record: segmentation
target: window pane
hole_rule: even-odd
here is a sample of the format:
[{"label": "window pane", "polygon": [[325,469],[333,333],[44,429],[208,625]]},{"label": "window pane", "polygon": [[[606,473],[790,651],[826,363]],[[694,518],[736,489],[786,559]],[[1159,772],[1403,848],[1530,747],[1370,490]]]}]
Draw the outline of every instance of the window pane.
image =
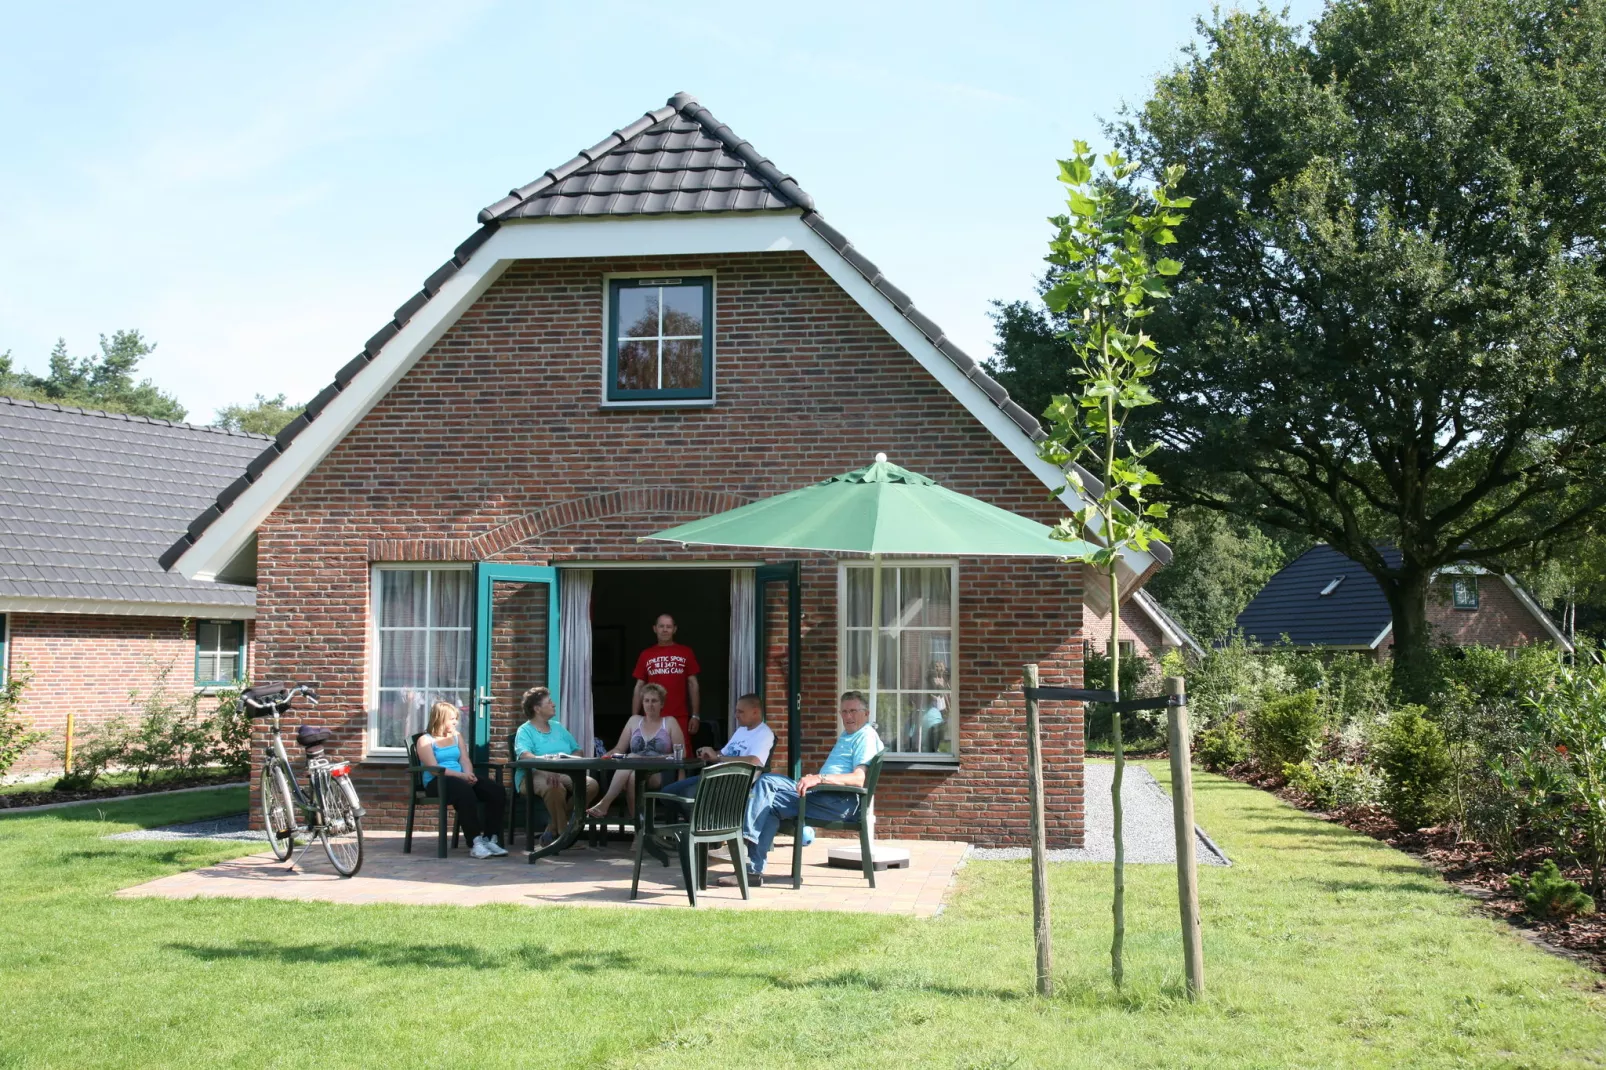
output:
[{"label": "window pane", "polygon": [[434,627],[470,627],[472,623],[472,605],[473,591],[472,574],[467,570],[445,570],[432,573],[433,616],[431,622]]},{"label": "window pane", "polygon": [[876,669],[879,688],[894,689],[898,687],[899,668],[898,637],[896,633],[882,630],[879,637],[878,663]]},{"label": "window pane", "polygon": [[427,686],[433,689],[444,689],[459,690],[468,688],[470,680],[471,632],[444,630],[430,633],[433,646]]},{"label": "window pane", "polygon": [[875,726],[884,747],[889,750],[902,750],[899,741],[903,736],[900,698],[897,694],[883,691],[876,694],[876,709]]},{"label": "window pane", "polygon": [[237,669],[238,655],[237,650],[231,650],[224,652],[220,651],[215,657],[214,674],[207,679],[224,682],[232,682],[240,676]]},{"label": "window pane", "polygon": [[848,567],[845,572],[848,587],[846,601],[847,605],[845,625],[851,627],[868,627],[870,622],[872,573],[871,568]]},{"label": "window pane", "polygon": [[375,728],[375,746],[387,748],[405,748],[408,735],[423,729],[422,694],[414,691],[389,690],[380,692]]},{"label": "window pane", "polygon": [[663,301],[663,335],[668,337],[679,336],[701,336],[703,332],[704,287],[700,285],[664,287],[661,292]]},{"label": "window pane", "polygon": [[886,626],[895,624],[899,615],[898,584],[900,568],[895,567],[886,567],[881,570],[881,625]]},{"label": "window pane", "polygon": [[420,570],[397,569],[380,571],[380,627],[423,627],[426,623],[428,572]]},{"label": "window pane", "polygon": [[425,669],[424,658],[426,648],[425,639],[427,632],[406,630],[382,630],[380,634],[381,655],[380,660],[380,688],[415,687],[423,686]]},{"label": "window pane", "polygon": [[869,630],[849,630],[845,637],[845,673],[846,689],[863,691],[868,688],[869,670]]},{"label": "window pane", "polygon": [[659,289],[651,287],[619,287],[619,309],[620,337],[656,337],[659,333],[658,300]]},{"label": "window pane", "polygon": [[215,651],[223,645],[222,636],[223,625],[203,622],[197,626],[197,641],[198,649],[202,651]]},{"label": "window pane", "polygon": [[662,342],[663,363],[662,376],[662,387],[666,389],[700,389],[703,383],[702,341],[681,341]]},{"label": "window pane", "polygon": [[908,626],[950,627],[951,622],[951,589],[952,571],[947,568],[901,568],[902,603],[900,619]]},{"label": "window pane", "polygon": [[896,686],[905,691],[923,691],[929,688],[947,688],[952,636],[946,631],[905,631],[900,633],[898,654],[899,670]]},{"label": "window pane", "polygon": [[216,655],[202,652],[197,658],[196,679],[197,683],[208,683],[219,679],[217,665]]},{"label": "window pane", "polygon": [[618,357],[616,387],[623,390],[653,390],[658,388],[657,372],[658,342],[620,342]]}]

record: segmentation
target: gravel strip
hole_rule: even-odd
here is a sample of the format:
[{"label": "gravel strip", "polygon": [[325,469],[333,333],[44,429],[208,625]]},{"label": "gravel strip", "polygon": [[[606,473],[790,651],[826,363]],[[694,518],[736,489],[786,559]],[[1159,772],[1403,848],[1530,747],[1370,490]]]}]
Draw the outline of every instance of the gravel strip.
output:
[{"label": "gravel strip", "polygon": [[247,829],[248,814],[242,813],[222,818],[137,830],[106,836],[111,840],[152,840],[167,841],[200,839],[257,842],[265,842],[263,831]]},{"label": "gravel strip", "polygon": [[[1122,793],[1127,863],[1175,864],[1172,800],[1145,767],[1129,764],[1124,774]],[[1047,851],[1048,860],[1068,862],[1110,862],[1114,860],[1112,787],[1114,767],[1111,763],[1098,762],[1084,766],[1086,803],[1084,848]],[[1228,866],[1232,863],[1214,842],[1196,827],[1196,851],[1200,865]],[[968,857],[984,860],[1013,860],[1030,858],[1030,848],[972,848]]]}]

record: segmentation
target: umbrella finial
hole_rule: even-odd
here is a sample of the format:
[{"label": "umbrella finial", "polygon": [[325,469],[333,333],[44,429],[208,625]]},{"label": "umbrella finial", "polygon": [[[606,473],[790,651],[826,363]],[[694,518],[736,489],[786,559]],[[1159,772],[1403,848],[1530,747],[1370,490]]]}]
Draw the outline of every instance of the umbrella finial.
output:
[{"label": "umbrella finial", "polygon": [[887,455],[883,452],[878,452],[875,456],[875,461],[879,463],[886,463],[888,459]]}]

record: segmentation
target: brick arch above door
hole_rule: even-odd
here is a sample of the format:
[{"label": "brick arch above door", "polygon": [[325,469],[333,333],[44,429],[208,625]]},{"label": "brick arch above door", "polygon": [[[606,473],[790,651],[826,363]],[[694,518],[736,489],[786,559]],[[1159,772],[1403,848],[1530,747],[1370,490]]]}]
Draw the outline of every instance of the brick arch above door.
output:
[{"label": "brick arch above door", "polygon": [[749,504],[756,499],[727,492],[683,487],[628,487],[563,501],[525,515],[470,539],[424,538],[370,540],[367,548],[370,561],[472,561],[488,559],[510,548],[568,526],[611,517],[633,514],[707,516]]}]

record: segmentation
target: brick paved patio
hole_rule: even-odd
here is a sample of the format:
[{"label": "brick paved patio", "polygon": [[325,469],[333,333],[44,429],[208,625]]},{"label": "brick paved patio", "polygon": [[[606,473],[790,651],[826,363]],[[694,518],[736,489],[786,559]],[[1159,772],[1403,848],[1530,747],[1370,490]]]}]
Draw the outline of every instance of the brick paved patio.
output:
[{"label": "brick paved patio", "polygon": [[[364,864],[357,878],[339,879],[316,846],[293,874],[267,854],[256,854],[121,890],[120,896],[265,898],[359,904],[380,902],[436,905],[500,903],[689,908],[676,860],[668,869],[649,857],[644,864],[639,899],[628,900],[632,860],[624,841],[600,849],[578,849],[528,865],[522,852],[501,859],[471,860],[463,847],[444,860],[435,857],[433,837],[415,838],[414,854],[403,854],[399,833],[373,833],[367,837]],[[967,848],[963,843],[924,841],[883,841],[910,851],[910,867],[877,873],[877,889],[870,890],[859,871],[827,866],[826,848],[848,841],[821,839],[805,849],[804,887],[793,891],[789,882],[752,889],[752,899],[743,902],[738,889],[714,887],[717,877],[734,872],[728,862],[711,858],[708,891],[699,893],[699,906],[712,908],[846,911],[932,917],[939,911]],[[768,860],[771,874],[790,874],[791,844],[782,839]]]}]

